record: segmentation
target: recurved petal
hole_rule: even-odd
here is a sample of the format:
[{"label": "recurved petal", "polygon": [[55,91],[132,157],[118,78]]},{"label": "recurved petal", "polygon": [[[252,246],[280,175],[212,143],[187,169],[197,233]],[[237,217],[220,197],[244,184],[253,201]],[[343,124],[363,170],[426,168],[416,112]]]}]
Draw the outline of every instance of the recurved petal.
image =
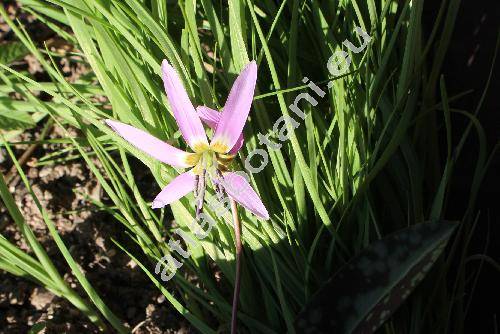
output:
[{"label": "recurved petal", "polygon": [[[208,126],[213,129],[215,129],[220,120],[222,113],[208,107],[204,106],[197,106],[196,110],[201,120]],[[236,154],[244,144],[244,138],[243,133],[241,133],[237,140],[235,144],[228,153],[232,155]]]},{"label": "recurved petal", "polygon": [[251,107],[257,76],[257,64],[252,60],[240,74],[234,83],[222,112],[221,118],[217,126],[211,145],[214,150],[221,153],[227,153],[230,149],[234,147],[241,134],[248,116]]},{"label": "recurved petal", "polygon": [[223,174],[223,186],[229,196],[244,207],[253,213],[257,216],[265,220],[269,220],[269,215],[265,207],[260,198],[245,178],[237,173],[228,172]]},{"label": "recurved petal", "polygon": [[198,115],[201,120],[208,126],[212,129],[215,129],[220,120],[221,114],[221,113],[216,110],[210,108],[205,106],[198,106],[196,109]]},{"label": "recurved petal", "polygon": [[152,209],[161,208],[185,196],[190,192],[194,190],[195,186],[196,179],[195,175],[192,171],[188,171],[178,176],[171,181],[156,197],[153,201],[152,205]]},{"label": "recurved petal", "polygon": [[172,66],[168,62],[167,60],[163,60],[162,65],[163,79],[165,90],[175,118],[183,137],[191,148],[196,152],[198,152],[204,147],[208,146],[208,142],[206,136],[203,126],[186,92],[181,80]]},{"label": "recurved petal", "polygon": [[189,167],[193,165],[192,160],[194,154],[185,152],[166,143],[142,130],[136,128],[132,126],[116,121],[108,119],[104,122],[122,137],[131,144],[154,158],[160,161],[175,167]]},{"label": "recurved petal", "polygon": [[243,133],[241,133],[235,144],[232,149],[228,152],[229,155],[233,155],[237,153],[240,150],[244,143],[244,138]]}]

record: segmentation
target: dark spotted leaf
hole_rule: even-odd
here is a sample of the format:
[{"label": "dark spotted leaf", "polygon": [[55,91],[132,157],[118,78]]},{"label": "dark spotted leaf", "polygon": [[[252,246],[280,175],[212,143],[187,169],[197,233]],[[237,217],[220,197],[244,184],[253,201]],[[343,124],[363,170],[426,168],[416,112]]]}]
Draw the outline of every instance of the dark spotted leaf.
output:
[{"label": "dark spotted leaf", "polygon": [[372,333],[382,325],[410,294],[419,282],[421,282],[443,250],[457,223],[442,222],[422,223],[402,230],[373,243],[340,269],[312,298],[305,308],[299,315],[295,323],[298,333]]}]

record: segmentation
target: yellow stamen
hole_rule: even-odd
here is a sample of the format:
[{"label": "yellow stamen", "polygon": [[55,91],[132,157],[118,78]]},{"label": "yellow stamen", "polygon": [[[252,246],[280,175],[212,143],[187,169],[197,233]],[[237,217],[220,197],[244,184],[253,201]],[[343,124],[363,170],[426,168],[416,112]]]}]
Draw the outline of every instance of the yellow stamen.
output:
[{"label": "yellow stamen", "polygon": [[185,162],[190,166],[195,166],[199,161],[201,157],[201,154],[199,153],[191,153],[185,158]]},{"label": "yellow stamen", "polygon": [[211,150],[217,153],[220,153],[225,154],[228,150],[229,152],[229,147],[225,144],[220,141],[216,141],[218,142],[212,142],[210,146]]},{"label": "yellow stamen", "polygon": [[231,163],[235,156],[235,155],[225,153],[229,150],[227,145],[220,141],[213,143],[209,146],[203,143],[197,143],[193,149],[196,153],[189,154],[185,161],[191,166],[195,166],[192,170],[194,174],[201,175],[205,170],[209,170],[212,168],[216,168],[223,171],[227,171],[228,167]]},{"label": "yellow stamen", "polygon": [[222,171],[227,171],[229,166],[233,160],[235,156],[236,155],[226,154],[220,154],[216,153],[215,156],[217,163],[217,168]]},{"label": "yellow stamen", "polygon": [[209,148],[209,147],[206,143],[200,142],[195,144],[194,145],[193,149],[195,153],[202,153],[208,150]]}]

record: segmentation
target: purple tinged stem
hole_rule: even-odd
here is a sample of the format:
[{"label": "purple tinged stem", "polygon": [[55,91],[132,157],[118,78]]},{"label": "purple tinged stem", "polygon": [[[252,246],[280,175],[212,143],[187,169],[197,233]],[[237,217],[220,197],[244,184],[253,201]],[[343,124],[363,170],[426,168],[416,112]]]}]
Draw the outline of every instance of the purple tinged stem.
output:
[{"label": "purple tinged stem", "polygon": [[241,226],[237,210],[237,204],[231,197],[230,199],[235,235],[236,259],[236,265],[235,282],[233,300],[232,309],[231,330],[231,334],[237,334],[237,316],[239,297],[240,292],[241,274],[241,259],[242,251],[241,230]]}]

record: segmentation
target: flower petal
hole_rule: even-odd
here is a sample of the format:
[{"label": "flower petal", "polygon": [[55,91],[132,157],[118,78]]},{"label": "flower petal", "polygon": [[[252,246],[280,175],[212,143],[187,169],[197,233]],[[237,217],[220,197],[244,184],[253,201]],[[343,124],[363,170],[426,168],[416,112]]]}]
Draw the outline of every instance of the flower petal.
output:
[{"label": "flower petal", "polygon": [[198,152],[208,145],[208,143],[203,126],[185,90],[181,80],[172,66],[168,62],[167,60],[163,60],[162,65],[164,87],[175,118],[183,137],[191,148],[196,152]]},{"label": "flower petal", "polygon": [[257,66],[254,60],[246,66],[246,67],[240,74],[234,83],[222,112],[221,118],[218,124],[213,138],[211,144],[212,148],[217,152],[222,153],[226,153],[235,146],[243,129],[251,107],[257,76]]},{"label": "flower petal", "polygon": [[201,120],[208,126],[212,129],[215,129],[220,120],[221,114],[221,113],[216,110],[210,108],[205,106],[198,106],[196,109],[198,115]]},{"label": "flower petal", "polygon": [[236,153],[240,150],[244,143],[244,140],[243,133],[241,133],[239,138],[237,140],[235,144],[232,149],[227,153],[230,155],[238,154]]},{"label": "flower petal", "polygon": [[154,158],[160,161],[175,167],[181,167],[183,168],[193,166],[194,162],[192,158],[194,154],[185,152],[164,142],[142,130],[126,124],[108,119],[109,120],[105,120],[106,124],[131,144]]},{"label": "flower petal", "polygon": [[188,171],[178,176],[171,181],[156,197],[153,201],[152,205],[152,209],[161,208],[185,196],[195,188],[196,176],[192,171]]},{"label": "flower petal", "polygon": [[237,173],[228,172],[223,174],[223,184],[224,188],[229,196],[244,207],[253,213],[257,216],[265,220],[269,220],[269,215],[265,207],[260,198],[245,178]]},{"label": "flower petal", "polygon": [[[204,106],[198,106],[196,109],[198,115],[203,122],[212,129],[215,129],[220,120],[222,113],[208,107]],[[233,155],[240,150],[244,143],[244,138],[243,133],[241,133],[232,149],[227,153]]]}]

